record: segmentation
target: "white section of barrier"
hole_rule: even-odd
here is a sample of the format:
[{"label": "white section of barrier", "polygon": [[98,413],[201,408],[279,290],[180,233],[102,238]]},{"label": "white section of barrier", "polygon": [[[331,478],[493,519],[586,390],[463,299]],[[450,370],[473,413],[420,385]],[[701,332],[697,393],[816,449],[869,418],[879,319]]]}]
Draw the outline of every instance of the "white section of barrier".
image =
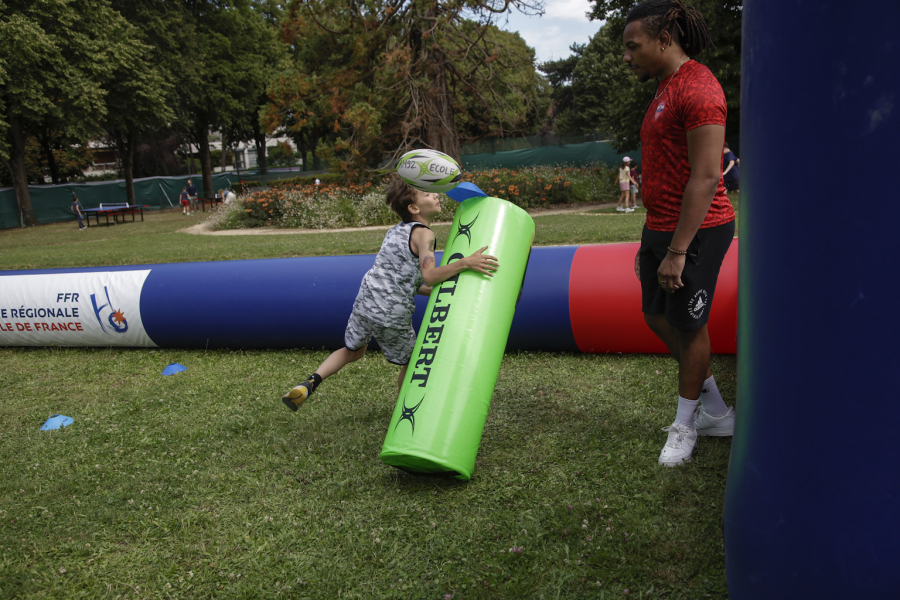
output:
[{"label": "white section of barrier", "polygon": [[80,273],[15,275],[0,277],[0,346],[109,346],[156,347],[144,329],[140,312],[141,289],[151,270]]}]

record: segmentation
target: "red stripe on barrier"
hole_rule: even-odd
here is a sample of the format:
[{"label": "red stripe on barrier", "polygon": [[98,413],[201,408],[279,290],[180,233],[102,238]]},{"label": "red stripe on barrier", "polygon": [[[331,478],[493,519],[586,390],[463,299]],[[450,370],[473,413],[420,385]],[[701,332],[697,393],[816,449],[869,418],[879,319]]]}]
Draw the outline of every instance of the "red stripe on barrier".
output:
[{"label": "red stripe on barrier", "polygon": [[[641,293],[640,284],[634,272],[634,260],[640,243],[589,245],[579,247],[574,256],[569,281],[569,309],[573,333],[579,349],[586,353],[664,353],[668,351],[664,344],[652,333],[645,323],[641,309]],[[710,315],[709,328],[713,353],[735,354],[736,349],[737,309],[737,240],[734,240],[723,262]]]}]

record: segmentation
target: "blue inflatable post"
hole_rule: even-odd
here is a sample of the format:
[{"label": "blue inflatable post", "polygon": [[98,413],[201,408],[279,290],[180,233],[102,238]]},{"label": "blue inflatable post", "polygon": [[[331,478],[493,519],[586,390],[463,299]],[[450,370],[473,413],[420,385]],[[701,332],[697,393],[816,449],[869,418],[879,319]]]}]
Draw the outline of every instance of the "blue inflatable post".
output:
[{"label": "blue inflatable post", "polygon": [[864,0],[850,4],[836,0],[748,0],[744,3],[740,155],[742,159],[738,413],[726,493],[724,527],[729,596],[732,600],[819,598],[900,598],[900,446],[896,429],[900,416],[896,375],[900,359],[900,318],[897,307],[900,277],[892,271],[900,212],[895,180],[900,136],[900,37],[900,2]]}]

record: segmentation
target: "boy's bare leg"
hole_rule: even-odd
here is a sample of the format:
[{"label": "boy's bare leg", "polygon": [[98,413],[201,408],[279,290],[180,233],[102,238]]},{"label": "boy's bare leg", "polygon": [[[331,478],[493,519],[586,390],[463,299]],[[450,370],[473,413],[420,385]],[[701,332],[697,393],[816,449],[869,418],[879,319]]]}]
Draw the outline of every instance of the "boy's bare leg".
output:
[{"label": "boy's bare leg", "polygon": [[296,386],[283,396],[282,400],[292,411],[296,411],[323,380],[339,371],[345,366],[360,359],[364,356],[367,346],[363,346],[361,349],[351,351],[345,347],[335,351],[322,363],[312,375],[300,384]]},{"label": "boy's bare leg", "polygon": [[325,360],[315,371],[323,380],[336,373],[348,364],[356,361],[363,357],[366,351],[367,345],[357,350],[351,351],[345,347],[335,351],[330,355]]},{"label": "boy's bare leg", "polygon": [[401,366],[401,367],[398,379],[398,394],[402,386],[408,367],[408,363]]}]

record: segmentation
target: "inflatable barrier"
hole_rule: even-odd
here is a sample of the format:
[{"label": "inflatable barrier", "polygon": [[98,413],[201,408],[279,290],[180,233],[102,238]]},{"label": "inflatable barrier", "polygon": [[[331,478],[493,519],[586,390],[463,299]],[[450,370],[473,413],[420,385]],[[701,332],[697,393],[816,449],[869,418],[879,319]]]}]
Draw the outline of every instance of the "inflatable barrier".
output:
[{"label": "inflatable barrier", "polygon": [[[0,271],[0,346],[119,346],[187,348],[341,348],[343,333],[362,277],[374,262],[374,255],[359,255],[42,270]],[[533,248],[506,347],[510,350],[537,350],[594,353],[625,352],[654,353],[667,351],[644,323],[640,307],[640,287],[632,268],[638,243],[614,244]],[[735,353],[737,308],[737,239],[724,260],[709,322],[714,353]],[[419,327],[429,299],[418,297],[413,326]]]},{"label": "inflatable barrier", "polygon": [[[900,46],[895,26],[900,20],[900,2],[862,0],[851,7],[839,1],[748,0],[743,7],[743,50],[741,98],[741,229],[742,241],[738,391],[739,404],[726,487],[724,534],[729,599],[900,599],[900,475],[900,451],[894,426],[900,419],[897,385],[900,327],[896,304],[900,284],[890,270],[900,215],[893,176],[869,177],[861,195],[861,176],[850,176],[851,165],[864,165],[866,173],[890,175],[896,169],[900,134],[900,80],[893,60],[858,60],[858,48],[869,39],[890,57]],[[784,60],[799,49],[821,47],[821,32],[836,32],[822,51],[825,59]],[[787,169],[783,149],[814,149]],[[874,198],[877,204],[856,208],[853,198]]]},{"label": "inflatable barrier", "polygon": [[462,480],[470,479],[506,345],[518,295],[522,287],[535,226],[527,212],[503,199],[482,197],[468,200],[458,209],[451,229],[449,247],[443,254],[442,265],[450,264],[486,246],[500,263],[493,277],[467,270],[435,287],[431,295],[381,453],[384,463],[406,470],[421,473],[453,475]]}]

